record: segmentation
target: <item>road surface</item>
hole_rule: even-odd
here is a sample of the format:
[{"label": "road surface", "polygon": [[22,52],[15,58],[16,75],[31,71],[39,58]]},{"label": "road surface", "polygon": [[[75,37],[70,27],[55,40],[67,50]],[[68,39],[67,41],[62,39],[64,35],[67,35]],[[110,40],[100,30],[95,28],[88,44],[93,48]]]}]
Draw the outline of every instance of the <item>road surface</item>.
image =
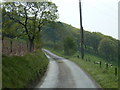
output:
[{"label": "road surface", "polygon": [[49,59],[49,63],[48,70],[46,74],[42,80],[43,81],[39,83],[36,87],[37,88],[99,88],[99,85],[95,83],[95,81],[90,78],[85,72],[74,63],[68,60],[58,56],[54,54],[47,50],[43,49],[43,50],[48,58]]}]

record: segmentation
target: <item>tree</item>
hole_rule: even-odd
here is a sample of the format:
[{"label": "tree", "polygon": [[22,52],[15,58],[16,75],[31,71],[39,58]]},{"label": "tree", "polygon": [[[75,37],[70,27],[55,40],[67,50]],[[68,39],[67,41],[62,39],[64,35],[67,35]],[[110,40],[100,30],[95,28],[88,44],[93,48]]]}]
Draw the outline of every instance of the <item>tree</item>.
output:
[{"label": "tree", "polygon": [[6,13],[9,18],[15,22],[16,22],[23,26],[24,27],[23,31],[24,29],[24,34],[26,34],[29,40],[30,44],[30,52],[33,51],[34,47],[34,40],[40,36],[39,33],[40,35],[40,31],[41,31],[43,26],[49,21],[55,21],[58,17],[57,11],[57,7],[54,3],[50,2],[6,2],[4,5],[5,9],[7,13]]},{"label": "tree", "polygon": [[118,57],[118,51],[117,53],[118,47],[118,43],[108,38],[103,38],[100,42],[98,49],[100,55],[104,57],[108,60],[112,60],[117,58],[115,57]]},{"label": "tree", "polygon": [[90,33],[92,32],[85,32],[85,46],[88,47],[86,46],[91,47],[92,47],[92,48],[96,54],[98,51],[97,52],[98,48],[100,41],[103,37],[103,35],[101,33],[95,32]]},{"label": "tree", "polygon": [[98,51],[98,46],[100,42],[100,41],[102,38],[100,35],[100,33],[94,32],[92,34],[91,41],[91,45],[93,48],[96,54],[98,52],[97,49]]},{"label": "tree", "polygon": [[91,37],[92,33],[87,31],[84,33],[84,43],[86,48],[91,46],[91,39],[92,35]]},{"label": "tree", "polygon": [[74,41],[74,38],[69,36],[70,37],[66,37],[64,41],[64,53],[67,55],[72,55],[76,50],[76,45]]}]

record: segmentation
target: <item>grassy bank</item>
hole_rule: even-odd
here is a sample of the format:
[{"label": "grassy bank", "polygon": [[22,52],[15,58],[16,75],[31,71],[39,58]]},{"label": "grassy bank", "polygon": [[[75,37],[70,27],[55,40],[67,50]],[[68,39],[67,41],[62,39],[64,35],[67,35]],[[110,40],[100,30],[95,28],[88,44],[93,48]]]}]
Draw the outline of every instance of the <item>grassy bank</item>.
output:
[{"label": "grassy bank", "polygon": [[[48,49],[51,51],[56,54],[60,56],[62,56],[69,59],[70,60],[74,62],[85,71],[92,77],[94,78],[92,79],[95,79],[98,84],[101,85],[102,88],[118,88],[118,78],[119,77],[115,76],[115,67],[117,66],[113,65],[112,67],[108,67],[108,70],[106,67],[105,62],[106,64],[105,60],[102,59],[102,58],[89,54],[85,54],[85,59],[83,60],[80,58],[74,57],[78,54],[76,54],[72,56],[66,56],[62,53],[64,52],[58,51],[54,51],[56,50]],[[94,61],[100,61],[102,62],[101,67],[101,69],[99,64],[94,64]],[[87,62],[86,60],[87,58]]]},{"label": "grassy bank", "polygon": [[22,56],[3,56],[2,63],[2,87],[5,88],[18,88],[33,87],[40,79],[44,74],[47,68],[48,62],[47,58],[46,57],[42,51],[39,50],[34,52],[21,57]]},{"label": "grassy bank", "polygon": [[0,90],[2,87],[2,67],[1,60],[1,56],[0,58]]}]

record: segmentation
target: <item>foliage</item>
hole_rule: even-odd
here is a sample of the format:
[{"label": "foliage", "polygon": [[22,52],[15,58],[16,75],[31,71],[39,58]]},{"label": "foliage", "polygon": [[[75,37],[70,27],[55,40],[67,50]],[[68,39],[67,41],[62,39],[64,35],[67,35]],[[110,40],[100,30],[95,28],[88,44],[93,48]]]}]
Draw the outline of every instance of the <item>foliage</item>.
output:
[{"label": "foliage", "polygon": [[85,45],[89,47],[92,47],[94,50],[96,54],[97,52],[98,46],[101,39],[102,39],[102,35],[99,33],[95,32],[89,33],[91,32],[85,32],[85,36],[84,34],[85,38]]},{"label": "foliage", "polygon": [[[118,54],[117,49],[118,51],[118,43],[117,43],[114,41],[108,38],[105,38],[101,40],[99,45],[98,50],[101,56],[105,57],[107,60],[113,60],[114,59],[115,60],[116,59],[117,61]],[[115,58],[115,57],[116,57],[117,58]]]},{"label": "foliage", "polygon": [[75,53],[76,49],[76,45],[74,41],[73,37],[66,37],[64,41],[64,51],[65,55],[71,55]]},{"label": "foliage", "polygon": [[[44,33],[48,33],[47,36],[48,38],[49,36],[49,39],[55,43],[56,41],[60,40],[61,37],[59,37],[61,36],[56,34],[59,33],[58,30],[55,29],[58,29],[57,25],[58,27],[57,23],[53,22],[48,24],[46,25],[48,26],[44,27]],[[45,36],[44,35],[44,37],[45,37]]]},{"label": "foliage", "polygon": [[[22,29],[21,25],[20,25],[16,23],[11,20],[10,19],[6,14],[5,8],[2,8],[2,33],[4,38],[6,36],[11,38],[20,37],[20,33],[21,34],[22,30]],[[20,28],[21,30],[21,32],[20,32]],[[17,33],[16,34],[16,32],[17,32]]]},{"label": "foliage", "polygon": [[51,22],[49,23],[42,28],[43,32],[42,35],[43,33],[42,37],[43,47],[47,45],[51,47],[51,48],[58,49],[62,49],[63,51],[64,47],[64,43],[63,43],[66,37],[68,36],[73,37],[72,34],[71,29],[69,27],[68,28],[66,24],[59,22]]}]

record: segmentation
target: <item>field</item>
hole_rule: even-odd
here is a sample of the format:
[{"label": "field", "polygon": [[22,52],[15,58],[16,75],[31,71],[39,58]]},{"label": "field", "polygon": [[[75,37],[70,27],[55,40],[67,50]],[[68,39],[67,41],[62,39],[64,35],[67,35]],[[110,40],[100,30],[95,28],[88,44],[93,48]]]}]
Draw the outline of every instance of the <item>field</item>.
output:
[{"label": "field", "polygon": [[[110,66],[109,65],[107,69],[105,63],[108,63],[106,62],[102,58],[89,54],[85,54],[85,59],[83,60],[80,58],[75,57],[79,54],[76,54],[72,56],[66,56],[62,53],[64,52],[58,51],[56,51],[52,49],[49,49],[49,50],[58,55],[66,58],[74,62],[85,71],[94,79],[95,79],[98,84],[103,88],[118,88],[118,78],[117,74],[115,77],[115,70],[116,66],[114,65]],[[99,61],[103,62],[101,64],[101,69],[99,64],[94,64],[94,61],[98,62]]]},{"label": "field", "polygon": [[27,54],[23,56],[3,56],[2,63],[2,87],[5,88],[23,88],[34,87],[34,85],[36,85],[39,80],[40,82],[41,77],[45,75],[44,74],[46,71],[48,65],[48,61],[46,57],[42,51],[38,50],[39,51],[36,51],[32,53]]}]

